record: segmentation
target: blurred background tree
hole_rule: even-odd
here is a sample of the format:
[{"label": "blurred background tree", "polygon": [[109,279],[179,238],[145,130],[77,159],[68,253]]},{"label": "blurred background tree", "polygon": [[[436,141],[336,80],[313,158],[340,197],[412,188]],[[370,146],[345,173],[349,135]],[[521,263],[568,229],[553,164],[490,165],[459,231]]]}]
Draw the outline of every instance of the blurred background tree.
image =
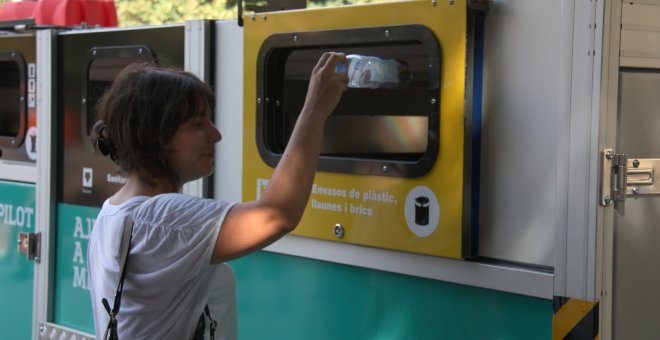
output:
[{"label": "blurred background tree", "polygon": [[[180,23],[190,19],[213,19],[220,20],[237,18],[237,4],[238,0],[115,0],[115,5],[117,9],[117,13],[120,26],[156,25],[161,24]],[[337,6],[352,4],[359,4],[388,1],[389,0],[307,0],[307,8]],[[257,4],[265,2],[265,0],[243,0],[247,4]],[[6,2],[13,0],[0,0],[0,4]]]},{"label": "blurred background tree", "polygon": [[[238,0],[115,0],[120,26],[149,25],[168,23],[179,23],[191,19],[213,19],[220,20],[236,18],[238,13],[237,7]],[[307,8],[337,6],[352,4],[360,4],[386,1],[388,0],[307,0]],[[257,5],[266,1],[264,0],[244,0],[244,9],[249,5]]]}]

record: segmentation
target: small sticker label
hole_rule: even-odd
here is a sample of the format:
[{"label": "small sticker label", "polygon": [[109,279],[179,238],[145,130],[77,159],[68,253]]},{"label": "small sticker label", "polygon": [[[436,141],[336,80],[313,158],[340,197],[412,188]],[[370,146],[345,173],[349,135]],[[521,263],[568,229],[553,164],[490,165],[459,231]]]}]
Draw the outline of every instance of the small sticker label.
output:
[{"label": "small sticker label", "polygon": [[405,219],[408,227],[417,237],[426,237],[432,234],[436,229],[439,221],[440,213],[440,209],[438,201],[432,190],[425,186],[417,186],[410,191],[407,196],[404,209]]},{"label": "small sticker label", "polygon": [[82,184],[83,188],[87,188],[91,189],[93,186],[93,170],[94,169],[86,167],[82,169]]},{"label": "small sticker label", "polygon": [[36,64],[32,63],[29,63],[28,66],[28,77],[31,78],[35,78],[36,76]]},{"label": "small sticker label", "polygon": [[37,128],[33,126],[28,129],[26,136],[24,146],[25,144],[25,147],[26,153],[30,160],[34,160],[33,161],[37,159]]}]

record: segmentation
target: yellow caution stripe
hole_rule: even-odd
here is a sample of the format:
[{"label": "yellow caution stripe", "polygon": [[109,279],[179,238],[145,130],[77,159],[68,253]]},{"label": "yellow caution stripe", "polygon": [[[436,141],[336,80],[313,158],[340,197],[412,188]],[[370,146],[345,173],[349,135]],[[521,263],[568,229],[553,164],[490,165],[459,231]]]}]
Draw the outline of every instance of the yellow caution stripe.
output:
[{"label": "yellow caution stripe", "polygon": [[599,318],[598,311],[598,301],[589,301],[565,297],[555,296],[553,299],[554,311],[552,329],[552,340],[564,339],[571,340],[577,339],[581,340],[585,339],[598,339]]}]

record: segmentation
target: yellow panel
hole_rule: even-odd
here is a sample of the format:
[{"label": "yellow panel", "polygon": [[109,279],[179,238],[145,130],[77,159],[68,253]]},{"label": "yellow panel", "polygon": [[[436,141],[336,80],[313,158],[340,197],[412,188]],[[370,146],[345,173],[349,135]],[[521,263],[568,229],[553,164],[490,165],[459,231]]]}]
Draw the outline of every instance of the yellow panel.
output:
[{"label": "yellow panel", "polygon": [[[431,1],[411,1],[259,14],[253,18],[246,16],[244,22],[245,33],[244,129],[243,200],[256,200],[258,190],[272,174],[272,169],[260,158],[255,141],[257,76],[256,71],[259,50],[264,40],[274,33],[281,33],[411,24],[420,24],[432,31],[440,45],[441,61],[439,154],[434,166],[424,176],[417,178],[402,178],[318,172],[315,181],[316,190],[312,194],[302,221],[294,234],[304,236],[396,250],[457,258],[461,258],[463,185],[465,72],[466,54],[466,2],[459,0],[450,5],[447,1],[440,1],[434,6]],[[430,204],[430,223],[424,227],[414,223],[414,198],[419,195],[429,197],[438,204]],[[345,236],[337,240],[332,231],[337,222],[345,227]],[[336,189],[343,197],[323,194],[324,188]],[[327,210],[328,204],[339,211]]]}]

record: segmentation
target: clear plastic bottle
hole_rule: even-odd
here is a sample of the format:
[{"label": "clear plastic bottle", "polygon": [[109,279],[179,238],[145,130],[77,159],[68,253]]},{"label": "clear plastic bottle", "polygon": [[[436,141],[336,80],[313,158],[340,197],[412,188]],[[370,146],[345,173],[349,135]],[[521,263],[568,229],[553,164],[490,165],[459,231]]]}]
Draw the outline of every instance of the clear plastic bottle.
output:
[{"label": "clear plastic bottle", "polygon": [[342,63],[336,66],[336,73],[347,73],[349,80],[348,87],[355,88],[364,88],[375,89],[380,88],[395,89],[406,86],[410,80],[410,73],[406,64],[393,59],[384,59],[373,56],[351,55],[347,55],[348,65]]}]

